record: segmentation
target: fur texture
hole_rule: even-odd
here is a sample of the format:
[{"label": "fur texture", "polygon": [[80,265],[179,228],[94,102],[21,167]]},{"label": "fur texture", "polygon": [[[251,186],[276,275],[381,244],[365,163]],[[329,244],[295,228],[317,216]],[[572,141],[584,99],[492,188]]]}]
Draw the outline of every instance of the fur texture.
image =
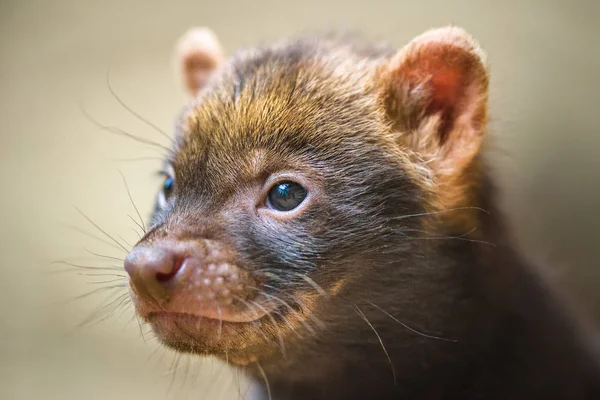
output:
[{"label": "fur texture", "polygon": [[[237,304],[272,306],[270,318],[223,328],[223,337],[214,329],[186,330],[186,340],[158,334],[167,344],[179,350],[217,356],[243,366],[273,399],[595,399],[600,397],[597,359],[578,324],[533,268],[519,254],[502,225],[503,218],[494,203],[495,191],[480,151],[486,122],[488,78],[484,56],[476,43],[463,30],[449,28],[425,33],[399,52],[329,37],[307,37],[239,52],[215,71],[181,119],[170,160],[176,184],[165,205],[156,209],[151,230],[137,246],[152,246],[167,240],[217,243],[224,259],[250,274],[258,287],[251,288]],[[270,178],[278,174],[288,174],[308,188],[307,205],[290,217],[273,214],[263,206]],[[161,307],[168,311],[168,300]]]}]

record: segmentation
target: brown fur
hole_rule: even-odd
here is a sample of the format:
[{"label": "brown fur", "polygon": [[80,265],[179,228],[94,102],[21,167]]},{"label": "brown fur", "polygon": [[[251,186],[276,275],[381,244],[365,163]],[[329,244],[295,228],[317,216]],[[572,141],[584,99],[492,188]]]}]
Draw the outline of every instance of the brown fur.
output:
[{"label": "brown fur", "polygon": [[[167,293],[159,298],[136,298],[138,312],[155,327],[161,341],[181,351],[215,355],[242,365],[276,399],[465,399],[598,398],[600,384],[597,359],[578,323],[513,245],[494,202],[495,192],[480,150],[486,122],[488,77],[482,52],[466,33],[454,28],[427,32],[398,53],[334,38],[308,37],[240,52],[219,68],[198,91],[193,105],[184,113],[169,163],[174,171],[176,186],[166,205],[157,207],[151,231],[137,244],[138,252],[175,242],[213,250],[202,257],[226,262],[245,274],[229,285],[239,284],[242,298],[220,306],[228,313],[240,313],[245,303],[274,308],[264,318],[245,324],[223,323],[223,337],[202,317],[213,305],[194,301],[189,284],[183,289],[165,284]],[[282,215],[264,207],[268,185],[280,174],[304,185],[310,195],[298,210]],[[148,310],[179,314],[187,298],[184,335],[176,327],[167,332]],[[260,286],[254,295],[251,286]]]}]

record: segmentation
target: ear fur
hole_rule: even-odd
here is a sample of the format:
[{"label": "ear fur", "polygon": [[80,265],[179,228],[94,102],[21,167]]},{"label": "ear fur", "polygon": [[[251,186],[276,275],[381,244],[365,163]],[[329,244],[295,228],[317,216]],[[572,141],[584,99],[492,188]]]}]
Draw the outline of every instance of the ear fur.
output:
[{"label": "ear fur", "polygon": [[378,74],[382,86],[386,111],[394,128],[398,143],[426,164],[434,181],[435,206],[439,209],[448,209],[470,205],[470,194],[477,179],[477,160],[486,127],[489,81],[485,55],[475,40],[461,28],[447,27],[428,31],[417,37],[386,62]]},{"label": "ear fur", "polygon": [[194,96],[204,87],[211,73],[221,65],[224,59],[224,54],[220,42],[215,34],[210,28],[191,28],[179,39],[176,49],[176,61],[185,87],[190,94]]}]

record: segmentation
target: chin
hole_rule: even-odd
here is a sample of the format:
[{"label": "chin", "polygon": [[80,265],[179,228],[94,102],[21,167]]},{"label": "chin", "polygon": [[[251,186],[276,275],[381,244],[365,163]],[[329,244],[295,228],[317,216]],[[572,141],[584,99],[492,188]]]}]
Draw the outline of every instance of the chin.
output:
[{"label": "chin", "polygon": [[282,313],[263,315],[253,321],[235,322],[201,316],[186,312],[148,311],[143,308],[137,312],[151,327],[157,338],[164,345],[179,352],[215,357],[237,365],[245,365],[273,353],[281,352],[280,339],[287,343],[289,326],[282,324],[281,320],[288,317]]}]

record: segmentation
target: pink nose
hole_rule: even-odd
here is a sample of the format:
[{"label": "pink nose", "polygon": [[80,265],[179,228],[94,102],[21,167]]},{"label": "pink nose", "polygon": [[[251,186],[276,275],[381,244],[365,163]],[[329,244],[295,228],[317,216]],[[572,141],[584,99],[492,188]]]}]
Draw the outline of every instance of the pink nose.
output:
[{"label": "pink nose", "polygon": [[145,300],[162,300],[167,294],[166,285],[175,277],[187,257],[178,249],[172,249],[161,247],[136,247],[130,252],[125,261],[124,266],[138,295]]}]

